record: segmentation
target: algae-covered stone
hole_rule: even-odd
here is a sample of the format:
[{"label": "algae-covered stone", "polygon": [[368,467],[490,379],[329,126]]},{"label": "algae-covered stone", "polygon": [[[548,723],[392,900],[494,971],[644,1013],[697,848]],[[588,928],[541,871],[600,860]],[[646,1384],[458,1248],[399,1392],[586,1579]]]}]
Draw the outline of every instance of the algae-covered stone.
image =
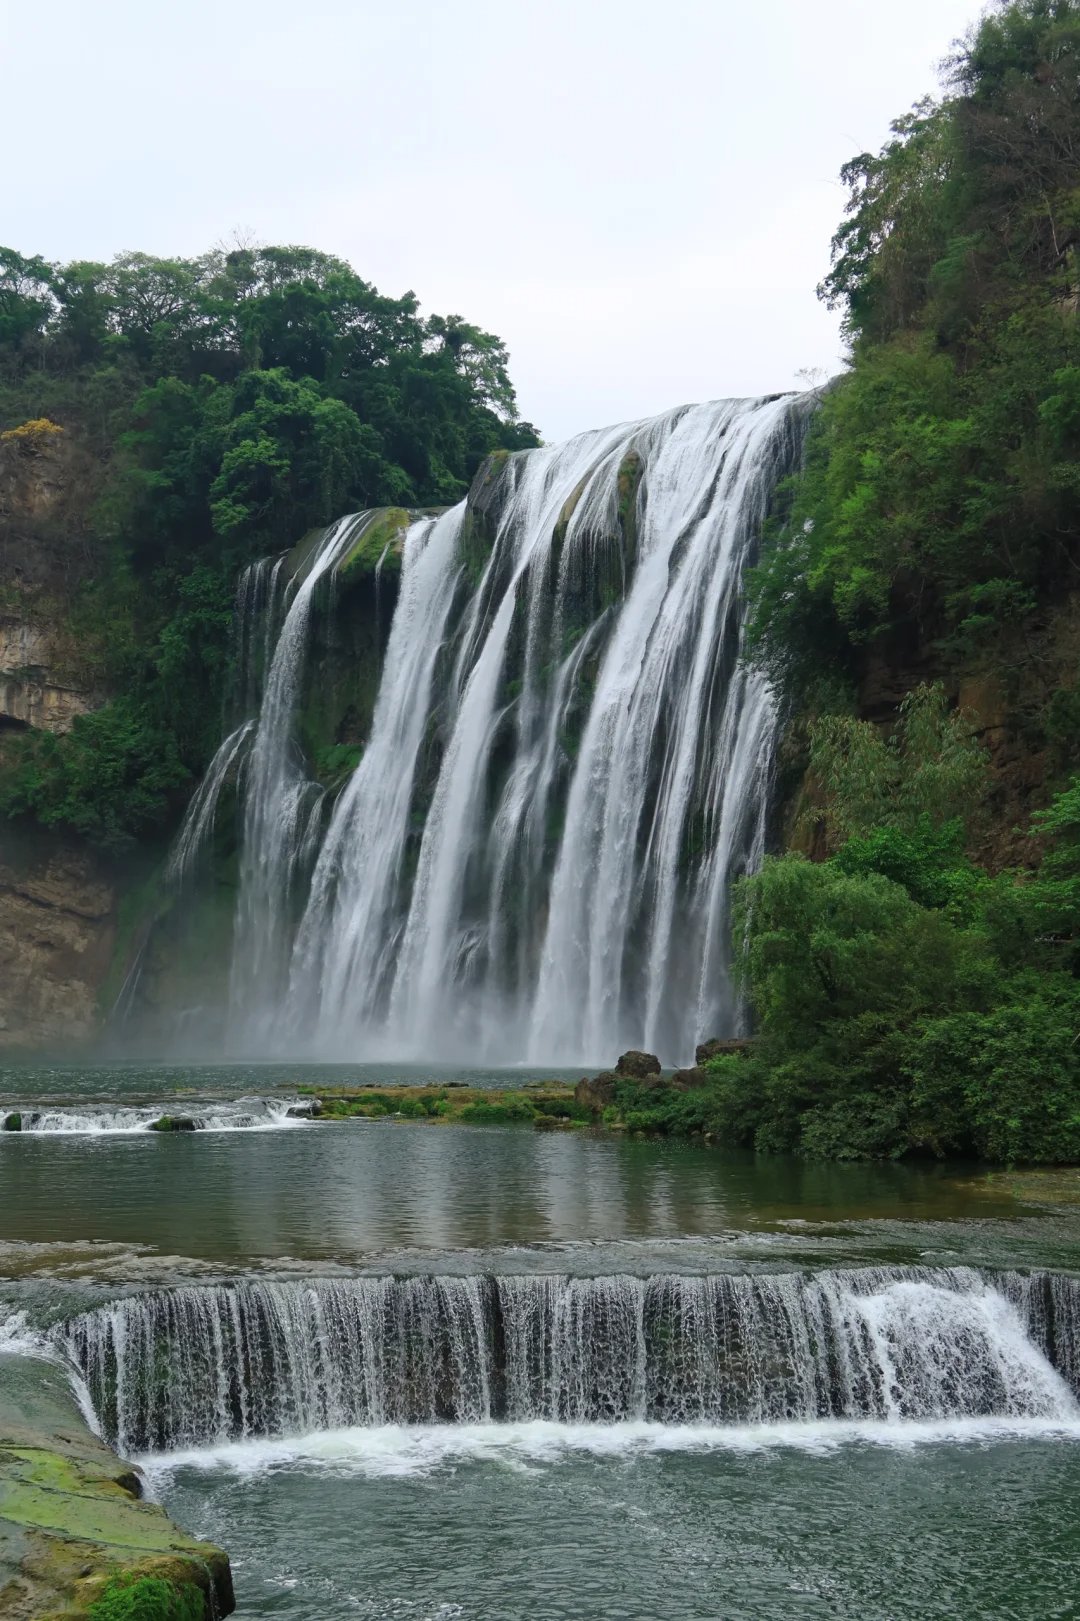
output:
[{"label": "algae-covered stone", "polygon": [[171,1523],[161,1506],[141,1500],[139,1475],[89,1431],[60,1368],[34,1358],[6,1355],[0,1359],[0,1611],[7,1621],[43,1621],[47,1617],[84,1617],[91,1621],[200,1621],[233,1613],[234,1602],[228,1557],[221,1549],[189,1537]]},{"label": "algae-covered stone", "polygon": [[20,1132],[22,1129],[22,1116],[20,1112],[13,1112],[4,1116],[0,1122],[0,1130],[7,1132]]},{"label": "algae-covered stone", "polygon": [[181,1132],[194,1132],[197,1128],[196,1121],[191,1117],[170,1116],[166,1115],[150,1123],[149,1130],[161,1133]]}]

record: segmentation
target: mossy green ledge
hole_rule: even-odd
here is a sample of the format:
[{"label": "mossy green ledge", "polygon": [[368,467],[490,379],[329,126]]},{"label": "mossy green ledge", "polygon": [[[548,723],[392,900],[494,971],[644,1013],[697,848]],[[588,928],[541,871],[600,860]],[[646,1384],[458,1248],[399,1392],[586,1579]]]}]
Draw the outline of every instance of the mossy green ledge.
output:
[{"label": "mossy green ledge", "polygon": [[161,1507],[142,1499],[139,1474],[93,1435],[79,1411],[62,1368],[33,1357],[0,1353],[0,1614],[8,1621],[177,1621],[206,1621],[231,1614],[235,1608],[228,1556],[215,1546],[190,1538],[173,1525]]}]

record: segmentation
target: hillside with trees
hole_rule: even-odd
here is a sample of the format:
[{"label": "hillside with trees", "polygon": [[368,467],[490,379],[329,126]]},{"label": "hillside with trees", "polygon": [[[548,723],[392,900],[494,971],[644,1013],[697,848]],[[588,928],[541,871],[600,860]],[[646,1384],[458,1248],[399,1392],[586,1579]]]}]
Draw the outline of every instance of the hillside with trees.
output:
[{"label": "hillside with trees", "polygon": [[70,490],[61,519],[39,526],[34,540],[59,559],[37,579],[14,544],[0,586],[0,612],[43,617],[72,645],[82,684],[105,697],[66,729],[4,733],[0,815],[10,822],[65,829],[114,854],[169,831],[218,740],[229,656],[228,636],[238,572],[254,558],[289,547],[306,529],[363,507],[444,505],[459,500],[487,453],[537,444],[535,430],[518,419],[503,342],[457,316],[421,316],[416,296],[385,297],[342,261],[306,247],[273,246],[214,251],[188,261],[128,253],[111,262],[58,265],[0,248],[0,442],[11,484],[50,478],[50,461],[60,457]]},{"label": "hillside with trees", "polygon": [[994,6],[947,63],[945,93],[898,120],[882,152],[857,156],[842,171],[850,196],[820,296],[843,311],[852,367],[824,395],[806,458],[753,585],[755,651],[787,696],[788,852],[742,886],[748,985],[760,1026],[751,1063],[723,1062],[725,1127],[744,1141],[821,1156],[898,1156],[914,1150],[1053,1162],[1080,1158],[1080,725],[1080,89],[1080,7],[1072,0],[1018,0]]}]

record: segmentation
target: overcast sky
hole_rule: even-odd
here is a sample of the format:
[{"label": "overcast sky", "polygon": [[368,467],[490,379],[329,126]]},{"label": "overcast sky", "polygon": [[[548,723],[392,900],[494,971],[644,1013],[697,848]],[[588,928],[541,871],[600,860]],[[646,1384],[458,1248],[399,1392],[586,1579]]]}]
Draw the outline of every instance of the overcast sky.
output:
[{"label": "overcast sky", "polygon": [[427,312],[457,313],[507,340],[521,410],[549,439],[693,400],[795,388],[799,368],[839,369],[838,323],[814,299],[844,199],[836,174],[849,155],[881,144],[891,119],[936,85],[936,65],[979,11],[977,0],[469,0],[57,0],[46,6],[0,0],[0,96],[7,138],[0,189],[0,243],[53,259],[106,258],[126,249],[191,256],[238,233],[269,243],[306,243],[344,257],[387,294],[413,289]]}]

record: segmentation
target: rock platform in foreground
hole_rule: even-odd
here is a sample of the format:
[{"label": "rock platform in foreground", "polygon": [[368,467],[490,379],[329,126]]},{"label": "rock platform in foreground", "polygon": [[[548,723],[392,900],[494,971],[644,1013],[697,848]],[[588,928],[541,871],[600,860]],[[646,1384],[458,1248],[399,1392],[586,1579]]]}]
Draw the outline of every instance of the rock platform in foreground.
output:
[{"label": "rock platform in foreground", "polygon": [[[205,1621],[233,1613],[234,1602],[228,1557],[222,1550],[184,1535],[159,1506],[141,1499],[138,1473],[92,1434],[79,1411],[62,1368],[33,1357],[0,1353],[0,1614],[8,1621],[58,1621],[109,1613],[153,1616],[161,1621]],[[114,1612],[107,1602],[125,1587],[129,1590],[128,1606]],[[143,1607],[132,1607],[136,1588],[146,1596]]]}]

